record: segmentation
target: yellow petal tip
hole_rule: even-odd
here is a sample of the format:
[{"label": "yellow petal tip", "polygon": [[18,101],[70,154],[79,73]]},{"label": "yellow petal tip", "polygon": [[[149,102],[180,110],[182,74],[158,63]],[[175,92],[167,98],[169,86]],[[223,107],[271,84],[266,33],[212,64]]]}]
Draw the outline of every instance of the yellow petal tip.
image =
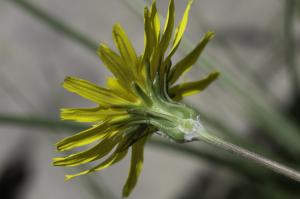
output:
[{"label": "yellow petal tip", "polygon": [[64,179],[66,182],[74,178],[74,176],[72,175],[65,175]]},{"label": "yellow petal tip", "polygon": [[215,36],[215,32],[211,31],[207,31],[209,32],[206,32],[205,36],[206,34],[206,38],[208,38],[210,40],[214,38]]}]

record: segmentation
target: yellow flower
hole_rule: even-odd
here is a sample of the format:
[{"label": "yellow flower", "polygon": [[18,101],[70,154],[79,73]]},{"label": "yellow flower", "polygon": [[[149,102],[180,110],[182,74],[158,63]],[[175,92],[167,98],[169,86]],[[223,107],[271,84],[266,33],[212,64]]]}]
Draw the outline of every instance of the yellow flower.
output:
[{"label": "yellow flower", "polygon": [[107,156],[106,160],[90,169],[71,175],[66,175],[67,180],[75,177],[104,169],[122,160],[126,155],[129,148],[131,148],[131,164],[128,178],[123,189],[123,196],[127,197],[135,186],[143,165],[143,153],[145,142],[154,132],[158,132],[178,142],[185,142],[193,140],[195,123],[198,127],[202,127],[199,121],[197,112],[183,104],[177,102],[185,96],[197,93],[203,90],[218,77],[219,73],[215,72],[198,81],[175,84],[182,74],[189,70],[197,60],[207,43],[213,36],[213,32],[207,32],[196,47],[185,57],[173,66],[171,62],[171,57],[178,48],[187,24],[189,11],[193,2],[189,0],[181,21],[173,36],[174,22],[174,1],[170,0],[166,21],[162,32],[159,15],[154,0],[150,8],[146,7],[144,11],[145,46],[143,54],[138,55],[124,30],[120,24],[116,24],[113,28],[113,37],[118,53],[112,50],[105,44],[100,44],[97,52],[102,61],[115,77],[108,78],[106,87],[100,87],[88,81],[68,76],[63,83],[64,88],[98,104],[96,108],[69,108],[61,110],[61,118],[65,120],[71,120],[79,122],[92,122],[96,124],[88,129],[66,138],[57,143],[57,150],[63,151],[97,142],[94,146],[86,150],[64,157],[54,158],[54,166],[75,166],[95,161]]}]

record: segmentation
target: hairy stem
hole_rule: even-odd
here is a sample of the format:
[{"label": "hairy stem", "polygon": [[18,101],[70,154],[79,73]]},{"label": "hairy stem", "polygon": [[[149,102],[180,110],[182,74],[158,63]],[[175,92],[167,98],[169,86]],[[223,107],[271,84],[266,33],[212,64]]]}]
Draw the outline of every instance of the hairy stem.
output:
[{"label": "hairy stem", "polygon": [[218,147],[229,152],[236,154],[245,158],[253,161],[279,174],[281,174],[292,179],[297,181],[300,182],[300,175],[299,171],[297,171],[286,166],[276,162],[268,159],[257,154],[242,148],[238,146],[221,139],[214,136],[208,133],[204,133],[202,132],[199,137],[199,140]]}]

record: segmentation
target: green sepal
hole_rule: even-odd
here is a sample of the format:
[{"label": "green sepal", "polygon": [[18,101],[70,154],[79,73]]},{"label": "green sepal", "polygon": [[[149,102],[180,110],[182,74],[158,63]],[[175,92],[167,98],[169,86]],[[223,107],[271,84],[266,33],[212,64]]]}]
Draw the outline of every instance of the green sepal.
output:
[{"label": "green sepal", "polygon": [[139,98],[143,100],[142,101],[146,104],[144,105],[151,106],[152,106],[152,101],[149,97],[138,84],[134,82],[133,84],[132,82],[132,87],[136,95],[138,95]]}]

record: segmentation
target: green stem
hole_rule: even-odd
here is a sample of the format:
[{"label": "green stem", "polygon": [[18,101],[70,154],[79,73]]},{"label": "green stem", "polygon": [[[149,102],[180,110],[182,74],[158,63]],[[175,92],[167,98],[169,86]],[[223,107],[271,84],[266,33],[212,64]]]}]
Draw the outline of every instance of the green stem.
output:
[{"label": "green stem", "polygon": [[253,161],[260,165],[270,169],[275,172],[279,174],[281,174],[294,180],[300,182],[300,175],[299,171],[297,171],[286,166],[271,160],[252,152],[242,148],[238,146],[221,139],[214,136],[208,133],[201,133],[199,137],[199,140],[218,147],[218,148],[223,149],[229,152],[236,154],[245,158]]},{"label": "green stem", "polygon": [[46,119],[42,117],[30,117],[32,116],[26,117],[10,115],[0,114],[0,124],[8,125],[9,124],[14,125],[18,125],[32,127],[51,128],[58,129],[77,130],[82,130],[88,126],[80,124],[79,124],[71,122],[59,121],[48,119]]}]

